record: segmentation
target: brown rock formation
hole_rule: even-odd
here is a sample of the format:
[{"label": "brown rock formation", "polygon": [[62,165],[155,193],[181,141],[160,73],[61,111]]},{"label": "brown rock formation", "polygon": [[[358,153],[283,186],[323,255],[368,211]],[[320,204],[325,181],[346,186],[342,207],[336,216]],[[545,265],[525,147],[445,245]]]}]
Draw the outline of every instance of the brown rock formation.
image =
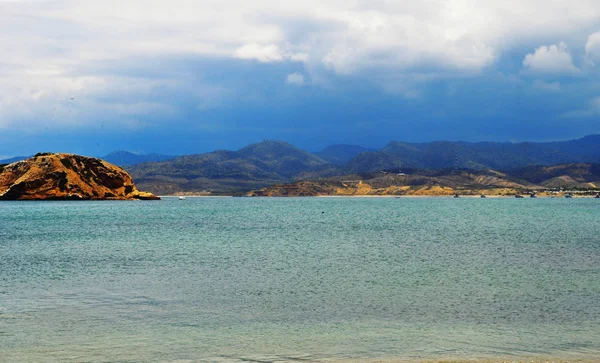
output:
[{"label": "brown rock formation", "polygon": [[70,154],[40,153],[29,159],[0,167],[0,200],[132,200],[136,199],[149,200],[161,199],[150,193],[142,192],[137,190],[130,175],[122,169],[99,159]]}]

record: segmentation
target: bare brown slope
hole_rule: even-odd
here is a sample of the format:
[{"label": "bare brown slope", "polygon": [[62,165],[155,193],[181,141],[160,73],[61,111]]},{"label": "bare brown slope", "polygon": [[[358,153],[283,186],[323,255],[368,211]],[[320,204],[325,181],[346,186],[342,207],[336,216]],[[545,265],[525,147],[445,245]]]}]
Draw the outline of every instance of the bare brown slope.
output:
[{"label": "bare brown slope", "polygon": [[306,181],[289,184],[280,184],[250,192],[248,196],[288,196],[365,195],[451,195],[455,194],[468,195],[513,195],[523,191],[539,189],[539,186],[527,183],[522,184],[504,179],[501,173],[490,171],[477,173],[473,172],[444,173],[440,171],[424,171],[423,173],[410,175],[389,173],[385,174],[378,173],[361,175],[351,175],[326,179],[317,181]]},{"label": "bare brown slope", "polygon": [[598,188],[600,185],[600,164],[580,163],[571,163],[549,166],[534,166],[510,171],[511,176],[534,183],[540,184],[549,188],[577,188],[581,189]]},{"label": "bare brown slope", "polygon": [[120,200],[146,199],[150,200],[159,198],[150,193],[141,192],[137,190],[130,175],[120,168],[99,159],[70,154],[63,154],[41,153],[29,159],[0,167],[0,200],[59,200],[63,199],[84,200],[101,200],[105,199]]}]

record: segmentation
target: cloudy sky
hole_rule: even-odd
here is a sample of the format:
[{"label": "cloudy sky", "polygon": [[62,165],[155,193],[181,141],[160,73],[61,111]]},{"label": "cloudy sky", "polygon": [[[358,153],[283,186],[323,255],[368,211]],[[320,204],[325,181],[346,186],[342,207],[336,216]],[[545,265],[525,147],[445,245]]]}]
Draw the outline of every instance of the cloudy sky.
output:
[{"label": "cloudy sky", "polygon": [[99,156],[113,150],[174,154],[203,152],[221,148],[234,149],[263,139],[282,139],[312,151],[329,144],[348,143],[380,148],[389,141],[467,140],[525,141],[563,140],[600,132],[600,0],[367,0],[217,0],[97,0],[0,0],[0,157],[47,151],[66,151]]}]

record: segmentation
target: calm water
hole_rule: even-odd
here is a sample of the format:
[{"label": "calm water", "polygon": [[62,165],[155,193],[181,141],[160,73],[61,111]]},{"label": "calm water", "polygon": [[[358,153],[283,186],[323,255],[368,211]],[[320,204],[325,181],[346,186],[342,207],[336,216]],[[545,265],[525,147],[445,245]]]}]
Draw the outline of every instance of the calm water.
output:
[{"label": "calm water", "polygon": [[0,202],[0,361],[261,361],[334,360],[479,358],[592,359],[600,356],[600,199],[481,199],[423,198],[383,199],[309,198],[303,199],[189,198],[184,201],[169,199],[158,202]]}]

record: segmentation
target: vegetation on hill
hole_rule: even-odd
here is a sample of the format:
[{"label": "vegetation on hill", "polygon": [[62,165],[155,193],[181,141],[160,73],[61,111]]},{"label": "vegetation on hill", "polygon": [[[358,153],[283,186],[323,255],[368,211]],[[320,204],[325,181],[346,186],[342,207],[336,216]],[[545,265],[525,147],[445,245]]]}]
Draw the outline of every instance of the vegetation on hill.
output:
[{"label": "vegetation on hill", "polygon": [[532,166],[516,169],[511,171],[511,174],[516,177],[534,183],[542,183],[546,180],[553,178],[567,175],[580,182],[595,182],[600,181],[600,164],[582,163],[568,163],[570,164],[565,164],[546,166]]},{"label": "vegetation on hill", "polygon": [[[379,151],[368,151],[360,146],[336,145],[325,149],[316,155],[297,148],[283,141],[267,141],[247,146],[237,151],[220,150],[205,154],[181,156],[167,161],[142,163],[127,168],[140,186],[155,193],[166,194],[193,192],[204,192],[220,194],[236,194],[270,185],[305,180],[317,180],[357,173],[388,172],[405,172],[409,170],[435,170],[444,172],[466,170],[484,175],[490,170],[510,171],[506,177],[508,181],[538,183],[542,181],[529,178],[529,174],[517,169],[524,168],[531,174],[542,173],[541,169],[530,169],[537,165],[544,166],[569,163],[600,163],[600,135],[594,135],[571,141],[543,143],[501,143],[485,142],[481,143],[449,142],[414,143],[392,142]],[[571,180],[563,178],[560,171],[556,169],[552,178],[542,178],[549,185],[577,186],[582,187],[598,180],[583,179],[575,175]],[[573,169],[563,172],[567,175],[577,172]],[[335,165],[351,157],[345,165]]]},{"label": "vegetation on hill", "polygon": [[344,165],[361,153],[378,151],[377,150],[356,145],[338,144],[340,145],[331,145],[320,151],[314,154],[318,156],[332,164],[337,165]]},{"label": "vegetation on hill", "polygon": [[511,171],[511,175],[516,178],[541,185],[547,188],[572,188],[585,189],[600,188],[600,164],[580,163],[563,164],[548,166],[531,166],[517,169]]},{"label": "vegetation on hill", "polygon": [[145,189],[155,192],[177,193],[189,191],[206,191],[225,194],[249,190],[258,187],[291,180],[297,175],[315,170],[321,170],[329,165],[329,163],[315,155],[297,148],[283,141],[265,141],[260,143],[249,145],[237,151],[230,151],[220,150],[205,154],[181,156],[174,159],[162,162],[140,164],[128,168],[138,184]]},{"label": "vegetation on hill", "polygon": [[425,169],[453,168],[458,169],[464,168],[478,170],[493,169],[508,170],[531,165],[550,165],[577,162],[583,162],[600,163],[600,135],[594,135],[575,140],[560,142],[534,143],[507,143],[485,142],[476,143],[458,142],[407,143],[401,142],[391,142],[381,150],[367,155],[362,154],[349,161],[347,171],[387,169],[397,168],[399,164],[405,167],[411,167]]}]

